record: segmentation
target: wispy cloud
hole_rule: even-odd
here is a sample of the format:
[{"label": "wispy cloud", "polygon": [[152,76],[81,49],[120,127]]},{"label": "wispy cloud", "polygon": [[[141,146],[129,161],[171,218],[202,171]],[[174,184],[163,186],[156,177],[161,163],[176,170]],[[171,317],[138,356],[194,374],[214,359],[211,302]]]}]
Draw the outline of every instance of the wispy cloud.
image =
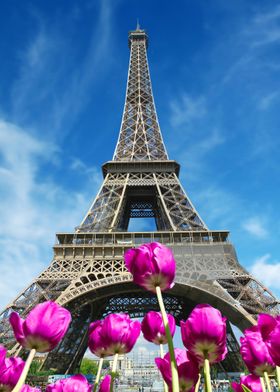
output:
[{"label": "wispy cloud", "polygon": [[207,175],[209,167],[208,166],[209,159],[216,149],[225,142],[225,138],[217,128],[212,130],[206,130],[207,136],[201,133],[200,134],[200,138],[194,138],[192,141],[190,136],[185,142],[186,146],[183,150],[179,144],[176,145],[178,150],[176,153],[178,160],[187,171],[181,173],[183,179],[186,175],[188,179],[195,182],[200,181]]},{"label": "wispy cloud", "polygon": [[274,7],[269,9],[265,12],[259,13],[254,17],[251,25],[247,32],[253,37],[252,44],[251,42],[252,47],[256,47],[273,44],[279,42],[280,42],[280,29],[279,25],[280,15],[280,9],[279,5],[275,5]]},{"label": "wispy cloud", "polygon": [[[37,31],[25,48],[18,49],[18,77],[14,80],[10,97],[10,109],[1,107],[0,130],[0,222],[1,245],[0,274],[5,277],[0,286],[1,294],[0,309],[17,294],[51,261],[55,231],[71,231],[79,224],[102,180],[100,170],[93,166],[88,166],[78,158],[70,158],[70,165],[65,160],[65,155],[59,146],[88,102],[94,83],[99,82],[105,67],[110,64],[110,59],[106,56],[111,37],[113,6],[112,1],[104,0],[94,7],[100,13],[95,19],[83,57],[79,56],[79,67],[73,67],[74,61],[67,61],[75,55],[73,48],[73,36],[68,36],[54,20],[53,24],[48,24],[47,19],[34,12],[34,23],[37,27]],[[68,182],[59,181],[61,171],[70,176],[75,170],[79,175],[80,188],[71,187]],[[77,19],[77,12],[70,11],[65,16],[65,20],[73,18]]]},{"label": "wispy cloud", "polygon": [[266,51],[273,45],[279,45],[280,41],[280,27],[279,23],[280,17],[280,8],[278,5],[255,12],[249,20],[246,20],[246,25],[242,24],[239,27],[238,31],[233,31],[233,35],[228,38],[229,42],[227,43],[231,48],[231,53],[232,57],[231,62],[223,79],[223,83],[227,83],[234,80],[234,78],[247,74],[248,78],[242,78],[243,81],[246,81],[246,84],[250,83],[252,75],[257,74],[262,76],[258,81],[258,86],[261,87],[260,84],[263,77],[262,71],[266,70],[275,71],[279,70],[279,63],[274,60],[272,56],[267,56]]},{"label": "wispy cloud", "polygon": [[245,221],[242,226],[244,230],[245,230],[250,234],[258,238],[263,238],[267,237],[268,233],[268,232],[264,226],[264,224],[260,218],[258,217],[252,217]]},{"label": "wispy cloud", "polygon": [[209,185],[209,182],[204,184],[204,186],[197,190],[195,196],[197,203],[198,210],[200,214],[212,230],[217,229],[228,229],[232,225],[233,221],[239,219],[236,214],[233,213],[240,210],[240,202],[238,196],[228,191],[224,188],[214,183]]},{"label": "wispy cloud", "polygon": [[170,116],[171,125],[175,127],[185,124],[189,124],[192,120],[202,118],[207,113],[206,109],[205,98],[203,97],[194,98],[187,94],[183,93],[180,98],[171,101],[170,105],[171,111],[171,118]]},{"label": "wispy cloud", "polygon": [[254,23],[258,25],[267,25],[268,22],[273,21],[274,21],[280,18],[280,7],[279,5],[275,5],[271,8],[273,9],[268,10],[265,12],[260,13],[254,16]]},{"label": "wispy cloud", "polygon": [[[61,138],[70,130],[78,115],[88,102],[94,83],[100,80],[103,72],[112,60],[107,56],[111,33],[113,7],[112,2],[106,0],[100,2],[99,16],[94,24],[88,46],[84,56],[79,58],[79,66],[70,68],[76,51],[73,51],[73,37],[67,37],[64,31],[60,31],[60,25],[50,26],[37,17],[38,32],[26,49],[19,54],[21,64],[19,76],[13,86],[11,99],[12,111],[12,122],[36,126],[40,123],[46,133]],[[64,18],[74,18],[72,12]]]},{"label": "wispy cloud", "polygon": [[[58,183],[48,174],[42,174],[42,165],[47,165],[51,168],[60,152],[55,145],[44,142],[30,135],[26,130],[15,125],[1,120],[0,125],[0,195],[1,199],[0,208],[1,223],[0,227],[1,241],[1,249],[0,272],[5,278],[0,285],[1,293],[1,308],[9,301],[35,277],[43,267],[49,264],[51,256],[51,245],[53,244],[55,231],[70,231],[81,221],[82,215],[87,209],[90,199],[96,190],[98,177],[94,180],[89,181],[85,179],[83,192],[70,191]],[[94,170],[90,170],[87,178],[92,178]]]},{"label": "wispy cloud", "polygon": [[279,96],[279,92],[278,91],[274,91],[266,95],[260,99],[258,107],[262,110],[266,110],[270,108],[270,107],[275,101]]},{"label": "wispy cloud", "polygon": [[84,163],[81,159],[77,158],[72,158],[71,164],[70,165],[70,169],[86,176],[88,180],[94,184],[94,186],[98,187],[102,182],[102,177],[101,170],[98,168],[94,166],[89,166]]},{"label": "wispy cloud", "polygon": [[277,294],[280,294],[279,286],[280,288],[280,262],[278,261],[271,260],[271,254],[265,254],[255,260],[250,269],[251,273],[268,287],[278,290]]}]

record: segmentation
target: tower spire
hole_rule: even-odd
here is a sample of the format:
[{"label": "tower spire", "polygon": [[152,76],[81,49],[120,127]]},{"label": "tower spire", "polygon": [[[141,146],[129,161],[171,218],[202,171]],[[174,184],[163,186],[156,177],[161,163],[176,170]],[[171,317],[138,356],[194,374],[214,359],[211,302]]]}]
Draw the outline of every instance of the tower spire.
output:
[{"label": "tower spire", "polygon": [[144,30],[140,29],[139,22],[137,19],[137,28],[129,33],[130,58],[126,96],[120,132],[119,137],[113,159],[119,161],[154,160],[166,160],[168,157],[163,141],[158,120],[153,96],[147,56],[148,36]]}]

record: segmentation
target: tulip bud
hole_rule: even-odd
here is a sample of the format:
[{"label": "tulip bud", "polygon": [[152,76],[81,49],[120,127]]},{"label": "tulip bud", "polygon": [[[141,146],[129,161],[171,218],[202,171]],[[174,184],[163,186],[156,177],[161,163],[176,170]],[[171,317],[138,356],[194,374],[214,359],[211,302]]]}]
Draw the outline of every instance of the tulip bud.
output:
[{"label": "tulip bud", "polygon": [[156,292],[156,287],[160,287],[162,291],[172,288],[174,284],[176,265],[172,252],[170,249],[160,243],[155,242],[151,243],[145,244],[137,248],[128,250],[124,256],[126,266],[128,270],[133,276],[133,281],[137,284],[149,291]]},{"label": "tulip bud", "polygon": [[241,355],[246,365],[250,372],[257,376],[264,376],[264,372],[271,373],[275,370],[275,364],[272,359],[267,346],[263,340],[262,336],[257,327],[253,327],[245,330],[245,336],[240,338],[241,345],[240,350]]},{"label": "tulip bud", "polygon": [[[144,337],[148,341],[158,345],[167,343],[167,339],[165,329],[163,322],[162,316],[160,312],[150,311],[145,316],[142,321],[141,325],[141,329]],[[174,317],[170,313],[167,315],[170,331],[173,338],[176,329],[176,325]]]},{"label": "tulip bud", "polygon": [[10,321],[17,341],[25,348],[30,350],[35,349],[39,352],[48,352],[55,348],[60,341],[61,341],[65,334],[71,321],[71,316],[69,311],[52,301],[46,301],[48,302],[41,303],[35,306],[24,320],[16,312],[12,312],[10,316]]},{"label": "tulip bud", "polygon": [[203,365],[205,359],[208,359],[210,364],[222,361],[225,357],[227,352],[226,341],[226,318],[222,317],[220,311],[207,304],[200,304],[194,308],[186,322],[181,321],[181,333],[184,346],[189,350],[190,354],[194,356],[201,365]]},{"label": "tulip bud", "polygon": [[[178,373],[179,378],[180,392],[187,392],[191,390],[196,384],[199,376],[199,372],[198,363],[188,356],[186,350],[180,349],[178,348],[174,350],[177,365]],[[163,377],[170,390],[172,390],[172,380],[170,360],[170,354],[168,353],[162,358],[155,358],[155,362]]]},{"label": "tulip bud", "polygon": [[103,345],[106,349],[106,351],[109,355],[120,354],[124,354],[130,352],[134,346],[139,336],[141,328],[141,325],[139,321],[132,321],[128,315],[120,313],[118,314],[111,314],[106,317],[103,321],[102,326],[102,330],[100,334],[102,338]]}]

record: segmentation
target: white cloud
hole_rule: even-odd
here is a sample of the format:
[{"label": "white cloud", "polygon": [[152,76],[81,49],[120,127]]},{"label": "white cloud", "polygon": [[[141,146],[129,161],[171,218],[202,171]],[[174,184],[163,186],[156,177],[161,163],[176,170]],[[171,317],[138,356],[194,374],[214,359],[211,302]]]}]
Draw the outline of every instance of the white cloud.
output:
[{"label": "white cloud", "polygon": [[277,91],[275,91],[271,93],[262,97],[260,100],[258,107],[262,110],[266,110],[272,105],[279,95],[279,92]]},{"label": "white cloud", "polygon": [[84,192],[70,191],[54,181],[48,172],[44,173],[41,166],[43,163],[51,167],[53,159],[58,153],[56,146],[33,137],[25,130],[13,124],[0,120],[0,212],[1,220],[0,224],[1,244],[0,274],[5,277],[0,284],[1,295],[0,306],[1,308],[23,289],[42,269],[50,263],[51,250],[54,240],[54,231],[70,231],[81,222],[82,215],[87,209],[90,199],[98,188],[93,185],[93,167],[89,172],[88,177],[90,181],[85,180]]},{"label": "white cloud", "polygon": [[183,124],[188,124],[190,121],[204,117],[207,111],[206,110],[205,97],[193,98],[188,95],[189,94],[183,93],[180,99],[171,101],[170,105],[171,109],[171,123],[173,127],[179,126]]},{"label": "white cloud", "polygon": [[280,7],[279,5],[275,7],[265,13],[260,13],[255,16],[254,21],[256,24],[260,25],[267,24],[267,22],[273,21],[278,19],[279,17],[280,19]]},{"label": "white cloud", "polygon": [[251,274],[254,276],[267,286],[272,289],[279,290],[280,284],[280,261],[271,261],[271,254],[265,254],[254,261],[250,269]]},{"label": "white cloud", "polygon": [[269,234],[264,226],[264,224],[260,218],[256,217],[252,217],[243,223],[242,227],[250,234],[259,238],[264,238]]},{"label": "white cloud", "polygon": [[215,227],[210,227],[210,229],[217,229],[217,224],[219,229],[225,229],[232,224],[233,220],[237,219],[236,215],[233,214],[234,211],[240,211],[240,201],[237,196],[214,184],[210,185],[205,183],[203,189],[200,188],[195,194],[196,196],[196,206],[200,214],[203,218],[206,223],[210,225],[215,225]]},{"label": "white cloud", "polygon": [[279,45],[280,39],[280,29],[279,25],[280,15],[280,6],[273,6],[259,12],[252,14],[252,18],[247,20],[245,25],[241,24],[238,29],[238,32],[233,31],[229,38],[229,42],[224,41],[226,45],[231,46],[232,59],[227,71],[222,81],[223,84],[237,80],[242,76],[242,80],[245,85],[249,85],[246,81],[251,81],[253,75],[257,80],[257,84],[260,89],[264,74],[279,69],[279,63],[272,58],[272,56],[267,56],[266,50],[272,45]]},{"label": "white cloud", "polygon": [[[113,4],[109,1],[105,0],[100,3],[99,14],[92,28],[92,33],[89,38],[88,49],[83,57],[79,59],[79,66],[72,69],[70,65],[69,57],[74,57],[76,53],[72,50],[73,38],[66,36],[59,23],[48,26],[42,22],[42,18],[37,18],[36,22],[39,24],[38,32],[32,39],[27,47],[18,54],[20,61],[20,70],[18,78],[14,83],[11,96],[12,102],[13,121],[27,124],[40,125],[48,135],[57,139],[63,137],[71,128],[81,110],[85,107],[92,92],[94,83],[100,80],[103,71],[110,63],[112,57],[108,59],[107,55],[111,37]],[[70,15],[65,15],[66,20]]]},{"label": "white cloud", "polygon": [[87,176],[87,177],[94,185],[98,187],[102,183],[102,179],[101,170],[98,168],[94,166],[89,166],[84,163],[81,159],[77,158],[73,158],[69,168],[73,170],[83,174]]},{"label": "white cloud", "polygon": [[[202,173],[208,168],[207,162],[208,154],[210,154],[219,146],[225,142],[225,138],[219,130],[215,128],[215,129],[207,131],[201,135],[200,140],[194,139],[189,143],[185,140],[186,146],[182,151],[182,146],[177,143],[175,148],[180,149],[176,153],[178,160],[181,164],[187,168],[188,179],[198,179],[198,177],[200,182]],[[182,178],[184,177],[184,173],[182,173]]]},{"label": "white cloud", "polygon": [[256,14],[251,23],[245,32],[251,39],[251,48],[257,48],[268,45],[276,43],[280,41],[280,30],[279,26],[280,12],[280,7],[276,6],[269,9],[265,12],[260,12]]}]

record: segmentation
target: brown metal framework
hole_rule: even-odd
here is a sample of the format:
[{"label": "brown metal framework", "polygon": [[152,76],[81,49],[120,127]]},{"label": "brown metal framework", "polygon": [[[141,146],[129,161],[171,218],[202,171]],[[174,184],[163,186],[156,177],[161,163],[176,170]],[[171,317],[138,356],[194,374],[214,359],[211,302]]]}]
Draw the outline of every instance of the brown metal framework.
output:
[{"label": "brown metal framework", "polygon": [[[141,317],[150,309],[158,309],[155,297],[134,285],[131,276],[126,270],[123,259],[124,250],[147,242],[158,241],[172,248],[177,262],[176,285],[164,297],[167,310],[175,316],[177,322],[186,318],[196,303],[209,303],[218,308],[227,316],[230,322],[243,329],[254,323],[258,313],[265,312],[279,315],[279,302],[270,291],[246,271],[239,263],[233,246],[228,240],[228,231],[210,231],[200,217],[180,184],[178,163],[169,159],[161,135],[153,98],[146,51],[148,39],[145,31],[138,29],[129,33],[129,44],[131,51],[126,98],[120,133],[113,160],[103,165],[104,181],[93,203],[81,224],[74,233],[57,233],[57,242],[54,247],[54,257],[50,265],[24,290],[6,308],[0,315],[0,339],[14,354],[19,348],[13,337],[8,321],[9,314],[15,309],[24,317],[37,303],[47,300],[54,300],[70,309],[73,319],[70,330],[60,345],[46,358],[44,366],[56,368],[58,372],[73,372],[79,364],[86,350],[87,336],[87,327],[90,321],[100,318],[111,312],[125,311],[134,317]],[[228,323],[227,341],[230,353],[223,365],[224,370],[238,370],[242,367],[238,353],[238,345]],[[128,232],[129,219],[138,217],[155,219],[156,232]]]}]

